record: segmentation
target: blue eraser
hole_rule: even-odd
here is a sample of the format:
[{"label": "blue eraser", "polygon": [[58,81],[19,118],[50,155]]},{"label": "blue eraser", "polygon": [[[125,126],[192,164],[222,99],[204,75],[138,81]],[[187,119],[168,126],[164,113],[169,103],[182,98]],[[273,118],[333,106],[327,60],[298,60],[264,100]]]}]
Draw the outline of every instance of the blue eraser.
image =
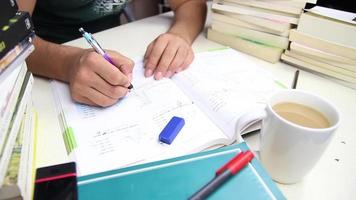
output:
[{"label": "blue eraser", "polygon": [[174,116],[168,123],[162,131],[159,136],[159,140],[164,143],[169,144],[171,144],[175,138],[178,134],[180,130],[181,130],[185,123],[184,119],[179,117]]}]

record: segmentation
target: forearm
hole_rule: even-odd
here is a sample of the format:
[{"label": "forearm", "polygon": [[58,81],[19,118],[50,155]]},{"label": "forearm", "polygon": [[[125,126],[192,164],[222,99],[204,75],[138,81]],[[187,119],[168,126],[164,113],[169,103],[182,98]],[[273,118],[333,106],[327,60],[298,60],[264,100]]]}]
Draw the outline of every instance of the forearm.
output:
[{"label": "forearm", "polygon": [[16,0],[17,4],[18,4],[19,10],[23,11],[27,11],[28,12],[32,15],[36,2],[36,0]]},{"label": "forearm", "polygon": [[74,62],[75,58],[83,49],[75,47],[68,46],[51,43],[44,40],[38,37],[34,41],[35,51],[28,57],[27,62],[28,67],[32,73],[37,75],[46,77],[56,79],[63,81],[68,82],[68,73],[70,73],[70,66],[72,66],[72,62]]},{"label": "forearm", "polygon": [[205,22],[207,9],[205,0],[182,0],[180,1],[170,0],[171,6],[175,14],[174,22],[168,32],[178,35],[184,39],[190,44],[192,44],[197,35],[200,33],[204,26]]}]

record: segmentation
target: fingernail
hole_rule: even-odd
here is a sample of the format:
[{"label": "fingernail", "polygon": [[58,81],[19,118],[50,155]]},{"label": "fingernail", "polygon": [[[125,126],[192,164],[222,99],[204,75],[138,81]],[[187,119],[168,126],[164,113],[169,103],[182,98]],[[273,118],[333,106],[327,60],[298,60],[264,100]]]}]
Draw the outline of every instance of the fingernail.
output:
[{"label": "fingernail", "polygon": [[128,77],[131,82],[133,78],[133,77],[132,73],[131,73],[127,75],[129,76]]},{"label": "fingernail", "polygon": [[165,75],[166,78],[170,78],[173,74],[171,71],[167,71]]},{"label": "fingernail", "polygon": [[156,73],[154,78],[157,80],[160,80],[162,77],[162,73],[160,72],[158,72]]},{"label": "fingernail", "polygon": [[178,72],[182,71],[182,68],[178,68],[176,71],[176,73],[180,73]]},{"label": "fingernail", "polygon": [[152,76],[152,72],[154,72],[150,69],[146,69],[148,70],[145,70],[145,77],[149,77]]}]

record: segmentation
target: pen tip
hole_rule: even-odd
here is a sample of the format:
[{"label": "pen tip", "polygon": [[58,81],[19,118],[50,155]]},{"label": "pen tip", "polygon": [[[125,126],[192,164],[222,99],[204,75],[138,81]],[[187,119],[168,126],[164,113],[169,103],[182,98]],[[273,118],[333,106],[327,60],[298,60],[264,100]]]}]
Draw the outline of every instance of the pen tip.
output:
[{"label": "pen tip", "polygon": [[80,33],[84,33],[84,29],[81,27],[80,26],[79,31]]},{"label": "pen tip", "polygon": [[128,89],[133,89],[133,85],[131,83],[128,87]]}]

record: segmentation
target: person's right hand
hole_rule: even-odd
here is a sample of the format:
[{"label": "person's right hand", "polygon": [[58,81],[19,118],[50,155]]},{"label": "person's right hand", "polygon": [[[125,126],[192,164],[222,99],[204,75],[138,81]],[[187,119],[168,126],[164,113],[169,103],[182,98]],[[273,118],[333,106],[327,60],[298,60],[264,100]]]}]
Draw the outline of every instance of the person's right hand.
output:
[{"label": "person's right hand", "polygon": [[114,51],[107,51],[115,66],[107,61],[99,54],[91,50],[84,50],[73,60],[72,67],[68,75],[71,95],[74,100],[78,102],[90,105],[105,107],[115,104],[118,100],[126,95],[128,91],[128,87],[132,78],[132,73],[134,62],[128,58]]}]

